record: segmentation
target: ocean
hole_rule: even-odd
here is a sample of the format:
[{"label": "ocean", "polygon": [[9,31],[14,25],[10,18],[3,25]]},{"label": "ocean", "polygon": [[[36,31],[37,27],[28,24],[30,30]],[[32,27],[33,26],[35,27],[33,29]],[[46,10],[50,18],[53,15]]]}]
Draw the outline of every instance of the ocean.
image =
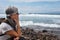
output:
[{"label": "ocean", "polygon": [[[37,31],[38,30],[39,31],[44,30],[48,30],[49,32],[53,31],[53,33],[57,34],[55,35],[60,35],[60,15],[55,15],[43,14],[20,14],[19,17],[20,26],[24,28],[27,27],[32,28]],[[0,14],[0,18],[6,18],[6,15],[4,14]]]},{"label": "ocean", "polygon": [[[47,15],[43,14],[20,14],[19,17],[21,27],[22,26],[35,25],[43,26],[44,27],[53,27],[60,28],[60,15],[49,15],[45,14]],[[6,18],[6,15],[4,14],[0,14],[0,18]]]}]

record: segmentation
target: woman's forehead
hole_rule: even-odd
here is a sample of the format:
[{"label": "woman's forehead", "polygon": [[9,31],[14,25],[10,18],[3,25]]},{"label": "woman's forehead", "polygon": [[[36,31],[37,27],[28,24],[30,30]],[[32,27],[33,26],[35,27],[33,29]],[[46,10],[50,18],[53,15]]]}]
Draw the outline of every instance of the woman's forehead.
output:
[{"label": "woman's forehead", "polygon": [[14,14],[10,14],[13,15],[18,15],[18,13],[12,13]]}]

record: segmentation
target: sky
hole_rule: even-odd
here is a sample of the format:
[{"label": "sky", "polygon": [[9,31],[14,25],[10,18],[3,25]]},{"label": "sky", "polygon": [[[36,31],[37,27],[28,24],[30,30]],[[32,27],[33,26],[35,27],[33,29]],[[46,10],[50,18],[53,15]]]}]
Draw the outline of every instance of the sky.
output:
[{"label": "sky", "polygon": [[14,6],[18,8],[20,14],[21,13],[51,13],[60,12],[60,0],[0,0],[0,13],[5,13],[5,10],[10,6]]}]

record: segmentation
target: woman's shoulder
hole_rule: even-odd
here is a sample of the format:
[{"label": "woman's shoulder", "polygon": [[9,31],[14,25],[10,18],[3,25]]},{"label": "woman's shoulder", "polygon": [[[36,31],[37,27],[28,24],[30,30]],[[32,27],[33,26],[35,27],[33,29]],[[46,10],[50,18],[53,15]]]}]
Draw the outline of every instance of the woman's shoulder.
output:
[{"label": "woman's shoulder", "polygon": [[3,21],[0,25],[0,27],[4,28],[5,27],[12,27],[10,25],[4,22]]}]

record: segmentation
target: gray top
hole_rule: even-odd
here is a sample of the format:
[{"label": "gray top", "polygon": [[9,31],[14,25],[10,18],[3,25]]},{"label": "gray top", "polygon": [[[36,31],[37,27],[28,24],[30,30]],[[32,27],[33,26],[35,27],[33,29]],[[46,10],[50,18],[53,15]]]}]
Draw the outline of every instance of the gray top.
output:
[{"label": "gray top", "polygon": [[[0,34],[4,34],[6,32],[10,30],[13,30],[13,28],[9,25],[8,24],[3,22],[2,24],[1,22],[0,29]],[[3,35],[5,36],[0,36],[0,40],[5,40],[11,37],[8,35]]]}]

